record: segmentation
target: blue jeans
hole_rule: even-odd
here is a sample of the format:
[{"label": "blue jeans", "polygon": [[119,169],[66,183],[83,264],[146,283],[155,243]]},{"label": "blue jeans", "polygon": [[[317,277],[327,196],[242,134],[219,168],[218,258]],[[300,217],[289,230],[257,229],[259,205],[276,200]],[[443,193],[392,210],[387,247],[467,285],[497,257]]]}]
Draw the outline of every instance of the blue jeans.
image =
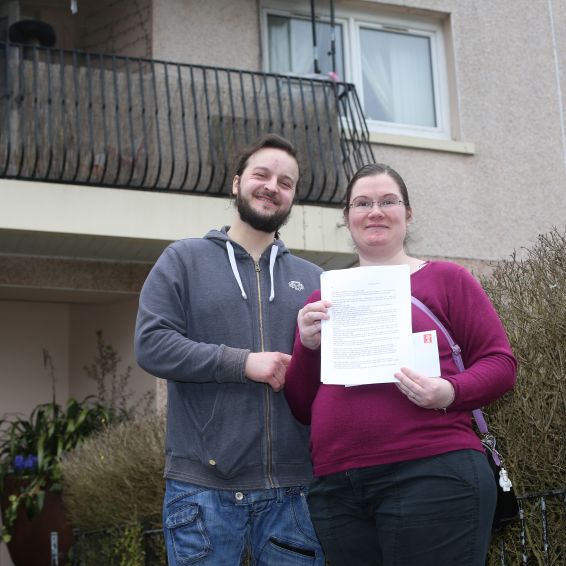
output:
[{"label": "blue jeans", "polygon": [[169,479],[166,483],[166,490],[163,513],[164,532],[169,566],[193,565],[238,566],[249,550],[252,566],[324,566],[324,557],[309,516],[306,500],[306,489],[299,487],[247,491],[217,490]]},{"label": "blue jeans", "polygon": [[308,500],[312,519],[328,560],[332,566],[484,566],[491,535],[491,528],[496,500],[496,488],[493,475],[484,453],[473,450],[460,450],[428,458],[352,470],[317,478],[310,485]]}]

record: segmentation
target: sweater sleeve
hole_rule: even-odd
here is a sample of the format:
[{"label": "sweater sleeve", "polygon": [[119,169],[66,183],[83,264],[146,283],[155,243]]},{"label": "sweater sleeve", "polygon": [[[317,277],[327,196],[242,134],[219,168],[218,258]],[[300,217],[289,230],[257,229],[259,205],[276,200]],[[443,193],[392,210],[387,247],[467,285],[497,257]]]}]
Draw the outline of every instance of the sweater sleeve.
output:
[{"label": "sweater sleeve", "polygon": [[[305,347],[301,342],[299,333],[297,328],[291,361],[286,372],[284,392],[289,406],[293,414],[298,421],[307,425],[311,423],[311,408],[320,386],[320,349],[314,350]],[[306,304],[320,300],[320,292],[316,291],[307,300]]]},{"label": "sweater sleeve", "polygon": [[503,395],[514,386],[516,378],[516,363],[504,328],[489,298],[477,280],[463,268],[459,268],[452,280],[448,292],[448,316],[455,340],[461,348],[465,371],[446,377],[455,388],[455,399],[448,410],[472,410],[493,402]]},{"label": "sweater sleeve", "polygon": [[187,336],[187,327],[184,301],[186,280],[176,252],[170,246],[161,256],[150,273],[141,291],[135,333],[135,350],[137,362],[145,370],[159,378],[188,382],[227,382],[246,383],[245,364],[249,350],[234,348],[224,345],[202,343],[190,340]]}]

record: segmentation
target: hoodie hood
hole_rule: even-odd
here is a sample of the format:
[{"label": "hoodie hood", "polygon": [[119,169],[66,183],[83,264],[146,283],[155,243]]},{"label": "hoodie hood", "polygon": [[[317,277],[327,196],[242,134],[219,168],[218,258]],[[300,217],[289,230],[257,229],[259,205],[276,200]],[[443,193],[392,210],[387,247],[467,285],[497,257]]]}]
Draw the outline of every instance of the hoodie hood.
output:
[{"label": "hoodie hood", "polygon": [[[230,227],[225,225],[221,230],[211,230],[206,234],[205,238],[214,242],[226,249],[227,257],[231,267],[232,273],[239,287],[243,301],[248,299],[247,295],[245,291],[237,265],[236,257],[251,257],[249,253],[238,243],[231,241],[227,233]],[[274,240],[272,244],[265,249],[262,254],[259,261],[268,259],[270,279],[270,292],[269,301],[271,302],[275,299],[274,276],[274,271],[277,258],[289,253],[288,250],[281,240]]]}]

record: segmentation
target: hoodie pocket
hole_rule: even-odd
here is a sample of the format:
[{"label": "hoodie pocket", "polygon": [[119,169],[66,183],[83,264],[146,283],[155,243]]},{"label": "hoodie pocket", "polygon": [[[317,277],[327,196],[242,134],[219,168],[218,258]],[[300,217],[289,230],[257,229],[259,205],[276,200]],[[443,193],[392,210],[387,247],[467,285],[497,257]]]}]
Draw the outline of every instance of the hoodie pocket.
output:
[{"label": "hoodie pocket", "polygon": [[240,474],[248,467],[255,467],[261,464],[264,443],[265,425],[261,395],[264,389],[260,384],[245,384],[223,385],[217,396],[212,416],[202,431],[202,446],[205,463],[214,469],[215,473],[224,478],[231,478]]}]

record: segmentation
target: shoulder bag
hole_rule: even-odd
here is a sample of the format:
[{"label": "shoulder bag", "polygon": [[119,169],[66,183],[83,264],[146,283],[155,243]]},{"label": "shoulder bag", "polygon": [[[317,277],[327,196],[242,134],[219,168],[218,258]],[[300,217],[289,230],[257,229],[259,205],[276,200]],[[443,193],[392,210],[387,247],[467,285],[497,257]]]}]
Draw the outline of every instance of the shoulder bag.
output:
[{"label": "shoulder bag", "polygon": [[[510,522],[519,517],[519,505],[501,455],[496,448],[496,438],[489,432],[488,427],[481,409],[477,409],[472,412],[481,436],[481,441],[485,449],[486,456],[493,473],[497,489],[497,503],[491,532],[497,532],[501,530]],[[410,302],[431,318],[446,338],[451,348],[453,360],[461,373],[465,370],[461,354],[461,349],[455,342],[445,327],[432,311],[418,299],[412,296]]]}]

